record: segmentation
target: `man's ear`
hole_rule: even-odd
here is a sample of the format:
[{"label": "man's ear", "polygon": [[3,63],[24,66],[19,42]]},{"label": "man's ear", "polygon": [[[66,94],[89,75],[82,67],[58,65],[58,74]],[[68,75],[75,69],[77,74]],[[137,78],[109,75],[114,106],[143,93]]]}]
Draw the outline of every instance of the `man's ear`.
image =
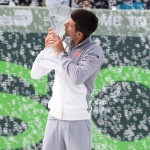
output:
[{"label": "man's ear", "polygon": [[82,39],[83,37],[83,33],[79,31],[78,31],[76,36],[78,36],[76,37]]}]

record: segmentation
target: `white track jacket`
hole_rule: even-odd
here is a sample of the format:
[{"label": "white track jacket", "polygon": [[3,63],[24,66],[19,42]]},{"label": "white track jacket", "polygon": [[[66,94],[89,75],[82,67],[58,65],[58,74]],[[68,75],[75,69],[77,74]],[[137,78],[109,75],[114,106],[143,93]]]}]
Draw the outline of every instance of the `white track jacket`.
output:
[{"label": "white track jacket", "polygon": [[[55,77],[53,85],[52,90],[53,91],[51,99],[49,101],[48,106],[50,110],[50,114],[56,118],[62,120],[83,120],[90,119],[90,115],[91,109],[89,104],[92,97],[91,95],[94,87],[94,83],[103,62],[104,56],[102,48],[99,45],[92,41],[90,37],[89,37],[75,47],[71,44],[72,42],[69,38],[67,41],[68,48],[66,53],[60,56],[60,67],[56,68],[55,71]],[[31,73],[31,77],[35,79],[38,79],[45,75],[49,73],[52,69],[43,66],[40,61],[40,57],[43,57],[43,51],[41,51],[35,60],[32,67]]]}]

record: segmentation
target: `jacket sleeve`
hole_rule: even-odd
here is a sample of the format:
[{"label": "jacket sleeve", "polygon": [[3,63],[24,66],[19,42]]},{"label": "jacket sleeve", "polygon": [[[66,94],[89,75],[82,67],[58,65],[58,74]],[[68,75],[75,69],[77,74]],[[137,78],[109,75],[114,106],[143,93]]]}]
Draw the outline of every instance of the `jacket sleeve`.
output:
[{"label": "jacket sleeve", "polygon": [[78,64],[75,64],[70,57],[66,54],[61,56],[61,61],[62,67],[74,83],[75,84],[81,84],[85,82],[95,71],[99,70],[103,62],[104,55],[102,50],[101,47],[97,47],[96,49],[92,49],[84,55],[82,59],[80,60]]},{"label": "jacket sleeve", "polygon": [[34,79],[39,79],[53,70],[53,69],[48,68],[44,67],[44,66],[40,60],[41,56],[43,59],[43,55],[44,51],[43,53],[44,50],[40,52],[36,58],[32,66],[31,73],[31,77]]}]

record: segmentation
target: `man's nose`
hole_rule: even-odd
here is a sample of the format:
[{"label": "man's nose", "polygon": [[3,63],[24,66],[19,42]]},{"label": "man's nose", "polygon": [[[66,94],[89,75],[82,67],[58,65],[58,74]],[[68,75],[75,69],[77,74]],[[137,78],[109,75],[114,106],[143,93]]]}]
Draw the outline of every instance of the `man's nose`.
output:
[{"label": "man's nose", "polygon": [[66,28],[68,26],[68,22],[67,21],[64,25]]}]

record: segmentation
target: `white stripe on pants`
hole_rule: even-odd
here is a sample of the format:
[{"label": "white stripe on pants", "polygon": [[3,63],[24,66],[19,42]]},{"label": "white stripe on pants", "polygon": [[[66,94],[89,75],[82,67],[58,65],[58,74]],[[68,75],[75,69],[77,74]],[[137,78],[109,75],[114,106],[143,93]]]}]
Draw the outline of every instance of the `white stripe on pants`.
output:
[{"label": "white stripe on pants", "polygon": [[47,121],[45,133],[43,141],[43,146],[42,150],[91,150],[91,127],[90,120],[79,120],[73,121],[59,120],[49,115]]}]

